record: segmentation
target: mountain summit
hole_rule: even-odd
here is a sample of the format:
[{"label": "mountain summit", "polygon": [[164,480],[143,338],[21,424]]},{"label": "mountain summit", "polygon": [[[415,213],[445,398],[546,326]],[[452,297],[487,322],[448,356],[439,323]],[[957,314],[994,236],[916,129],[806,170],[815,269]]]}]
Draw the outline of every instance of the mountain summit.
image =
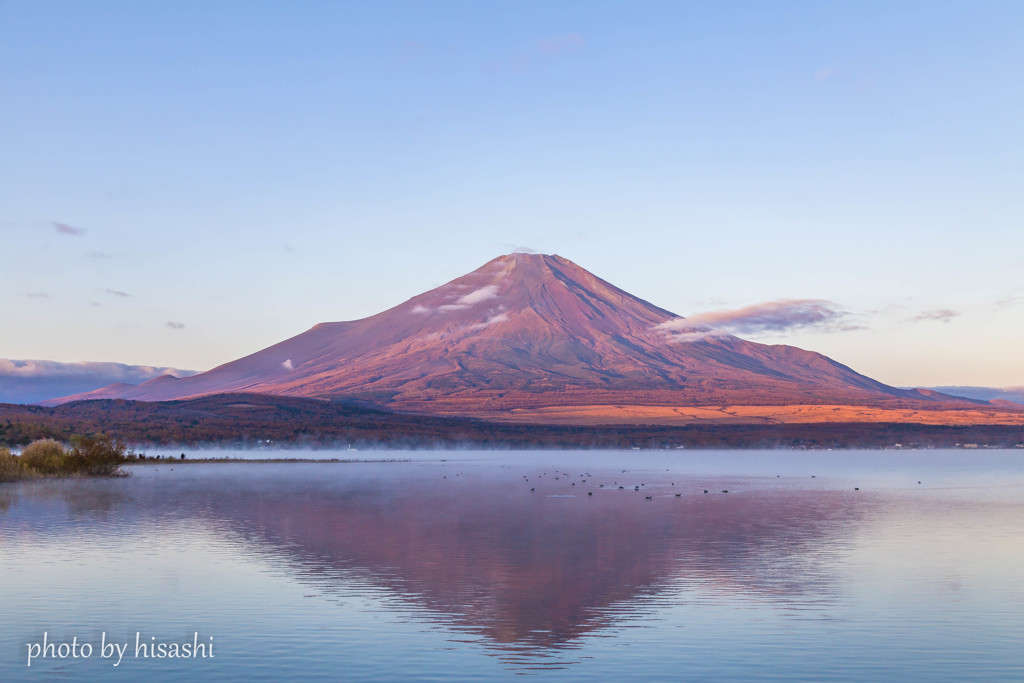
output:
[{"label": "mountain summit", "polygon": [[824,356],[791,346],[759,344],[686,323],[685,319],[624,292],[561,256],[515,253],[496,258],[475,271],[378,314],[361,320],[320,324],[299,335],[258,352],[188,378],[161,377],[134,387],[114,386],[59,401],[93,398],[127,398],[157,401],[231,392],[254,392],[303,397],[357,399],[398,410],[504,418],[570,409],[600,414],[602,407],[627,405],[659,407],[809,405],[833,404],[895,407],[932,400],[919,393],[886,386]]}]

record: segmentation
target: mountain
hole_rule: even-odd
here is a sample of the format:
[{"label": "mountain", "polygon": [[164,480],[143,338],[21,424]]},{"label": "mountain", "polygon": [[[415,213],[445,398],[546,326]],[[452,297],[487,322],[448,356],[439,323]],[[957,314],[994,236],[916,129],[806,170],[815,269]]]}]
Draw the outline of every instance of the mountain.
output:
[{"label": "mountain", "polygon": [[251,392],[322,399],[353,399],[401,411],[511,419],[564,421],[584,414],[586,422],[630,419],[628,410],[638,407],[667,411],[670,418],[680,409],[707,406],[852,406],[925,409],[959,402],[972,407],[977,401],[888,387],[822,355],[790,346],[759,344],[686,323],[685,319],[622,291],[561,256],[515,253],[494,259],[477,270],[383,312],[361,320],[319,324],[304,333],[253,354],[190,377],[163,376],[133,387],[114,386],[52,402],[99,398],[119,398],[159,401],[230,392]]}]

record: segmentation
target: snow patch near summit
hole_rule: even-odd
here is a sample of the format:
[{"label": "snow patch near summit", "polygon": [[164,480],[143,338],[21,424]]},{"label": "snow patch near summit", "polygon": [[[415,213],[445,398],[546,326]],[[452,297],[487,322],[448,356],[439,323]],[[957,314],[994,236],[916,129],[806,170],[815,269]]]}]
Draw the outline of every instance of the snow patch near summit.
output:
[{"label": "snow patch near summit", "polygon": [[509,316],[505,313],[500,313],[490,317],[483,322],[470,327],[470,330],[475,331],[483,329],[499,323],[509,321]]},{"label": "snow patch near summit", "polygon": [[442,305],[438,308],[439,311],[462,310],[497,297],[498,295],[498,286],[492,284],[480,288],[458,298],[454,303]]}]

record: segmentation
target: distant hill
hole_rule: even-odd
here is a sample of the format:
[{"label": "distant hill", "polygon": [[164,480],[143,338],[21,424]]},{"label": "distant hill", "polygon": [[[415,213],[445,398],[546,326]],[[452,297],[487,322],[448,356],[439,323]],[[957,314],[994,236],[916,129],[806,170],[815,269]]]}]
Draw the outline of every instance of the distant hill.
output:
[{"label": "distant hill", "polygon": [[167,374],[182,376],[193,375],[194,371],[165,367],[144,366],[107,362],[64,362],[24,359],[20,360],[0,358],[0,403],[12,403],[35,404],[67,395],[83,393],[111,385],[110,390],[130,390],[132,386]]},{"label": "distant hill", "polygon": [[1024,405],[1024,387],[1010,387],[1000,388],[969,386],[944,386],[942,387],[931,387],[932,390],[946,394],[987,401],[1007,401]]},{"label": "distant hill", "polygon": [[[106,433],[138,445],[265,445],[268,440],[277,445],[344,446],[402,448],[447,447],[520,448],[744,448],[794,447],[799,448],[886,447],[895,445],[949,447],[962,443],[1014,446],[1024,442],[1024,426],[1009,424],[968,424],[952,425],[866,421],[856,422],[805,422],[781,423],[758,420],[728,423],[698,422],[689,424],[556,425],[497,423],[461,417],[441,417],[401,413],[350,403],[262,394],[220,394],[185,400],[148,402],[107,399],[75,402],[53,407],[0,404],[0,445],[22,445],[38,438],[51,437],[66,440],[75,434]],[[922,413],[926,419],[935,413]]]}]

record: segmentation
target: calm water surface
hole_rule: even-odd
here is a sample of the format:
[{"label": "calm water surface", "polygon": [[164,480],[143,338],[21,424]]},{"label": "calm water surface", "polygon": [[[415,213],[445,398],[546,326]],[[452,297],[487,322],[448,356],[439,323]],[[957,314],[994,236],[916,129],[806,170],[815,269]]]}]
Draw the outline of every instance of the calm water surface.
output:
[{"label": "calm water surface", "polygon": [[[279,680],[298,677],[338,680],[473,680],[531,675],[558,680],[754,680],[1024,680],[1024,451],[754,452],[462,452],[315,453],[315,457],[410,459],[406,462],[160,464],[133,467],[130,479],[0,484],[0,680],[186,680]],[[214,639],[214,659],[135,659],[135,635],[168,643]],[[90,643],[97,649],[89,659],[37,659],[27,668],[27,644],[41,642],[45,631],[49,641]],[[108,641],[131,642],[118,669],[98,652],[103,633]]]}]

